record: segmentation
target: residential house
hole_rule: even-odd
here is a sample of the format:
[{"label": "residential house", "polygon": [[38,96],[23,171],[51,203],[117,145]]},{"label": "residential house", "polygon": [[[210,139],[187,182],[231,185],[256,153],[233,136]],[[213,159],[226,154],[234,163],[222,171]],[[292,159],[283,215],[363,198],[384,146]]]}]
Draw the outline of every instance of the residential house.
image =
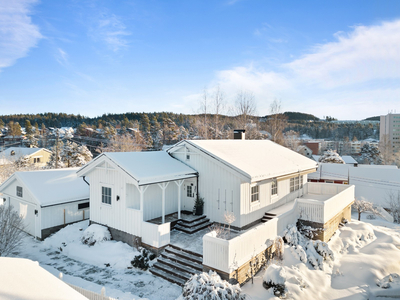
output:
[{"label": "residential house", "polygon": [[13,163],[24,157],[28,157],[30,163],[36,166],[41,167],[46,165],[49,160],[51,155],[51,151],[45,148],[38,148],[16,147],[11,147],[0,152],[0,165],[3,165]]},{"label": "residential house", "polygon": [[52,233],[71,223],[83,220],[88,219],[90,215],[89,208],[89,185],[76,175],[78,168],[66,168],[68,169],[44,170],[34,171],[16,172],[0,185],[0,192],[3,198],[3,205],[11,205],[22,216],[24,223],[24,231],[33,236],[39,239],[44,239]]}]

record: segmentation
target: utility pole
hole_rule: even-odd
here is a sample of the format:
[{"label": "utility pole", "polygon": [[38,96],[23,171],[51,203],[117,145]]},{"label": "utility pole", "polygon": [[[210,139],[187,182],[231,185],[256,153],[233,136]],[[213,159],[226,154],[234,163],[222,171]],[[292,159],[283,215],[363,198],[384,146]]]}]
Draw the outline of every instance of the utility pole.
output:
[{"label": "utility pole", "polygon": [[58,169],[58,165],[59,149],[59,131],[60,130],[56,129],[56,157],[55,168]]}]

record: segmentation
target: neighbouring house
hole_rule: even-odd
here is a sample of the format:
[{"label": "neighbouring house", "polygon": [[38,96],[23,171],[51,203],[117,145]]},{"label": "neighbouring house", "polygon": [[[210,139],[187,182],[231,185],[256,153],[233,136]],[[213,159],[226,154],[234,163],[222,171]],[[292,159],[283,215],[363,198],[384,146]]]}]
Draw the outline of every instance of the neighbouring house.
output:
[{"label": "neighbouring house", "polygon": [[[27,259],[20,258],[0,257],[0,283],[0,299],[14,299],[35,300],[39,299],[44,300],[52,300],[56,299],[61,300],[87,300],[89,299],[77,291],[72,287],[55,276],[40,266],[38,262]],[[99,294],[98,298],[89,298],[92,299],[101,299]]]},{"label": "neighbouring house", "polygon": [[355,186],[355,197],[358,199],[364,199],[385,208],[389,208],[388,201],[391,195],[397,196],[400,191],[400,170],[394,165],[370,165],[360,164],[356,165],[348,164],[342,164],[320,163],[317,171],[308,175],[308,181],[311,182],[332,183],[339,184],[350,184]]},{"label": "neighbouring house", "polygon": [[38,148],[16,147],[11,147],[0,152],[0,165],[3,165],[13,163],[24,157],[28,157],[30,163],[36,166],[41,167],[46,165],[49,160],[51,155],[51,151],[45,148]]},{"label": "neighbouring house", "polygon": [[33,236],[39,239],[43,239],[68,224],[86,219],[90,217],[89,206],[89,186],[76,173],[79,168],[69,168],[67,169],[41,170],[35,171],[16,172],[0,185],[0,192],[3,198],[3,205],[12,205],[17,212],[21,215],[24,221],[24,231]]},{"label": "neighbouring house", "polygon": [[[348,155],[342,155],[344,156],[340,156],[343,160],[345,163],[346,164],[350,164],[356,166],[358,163],[352,156]],[[317,162],[319,162],[319,159],[321,155],[312,155],[312,157],[311,158]]]},{"label": "neighbouring house", "polygon": [[[175,224],[165,217],[174,213],[180,220],[182,211],[192,211],[196,198],[200,197],[204,199],[204,213],[211,222],[226,224],[225,214],[234,214],[235,220],[230,226],[239,232],[234,237],[227,239],[221,238],[212,233],[203,236],[203,256],[197,256],[202,262],[202,270],[215,270],[225,279],[233,279],[241,283],[247,280],[247,274],[254,261],[262,256],[273,247],[271,242],[286,229],[289,224],[303,224],[317,229],[315,237],[327,242],[343,219],[351,219],[350,207],[354,200],[354,186],[319,183],[307,183],[307,175],[316,171],[317,163],[291,150],[267,140],[184,140],[176,144],[166,151],[111,153],[104,153],[81,168],[76,175],[90,178],[90,222],[108,226],[114,238],[134,245],[138,242],[158,253],[170,244],[170,232]],[[172,274],[164,275],[164,278],[176,278]],[[175,282],[183,282],[177,278]],[[193,258],[193,253],[188,255]]]},{"label": "neighbouring house", "polygon": [[304,145],[300,145],[297,149],[297,151],[298,153],[303,155],[309,158],[310,158],[314,155],[311,154],[313,153],[311,149]]}]

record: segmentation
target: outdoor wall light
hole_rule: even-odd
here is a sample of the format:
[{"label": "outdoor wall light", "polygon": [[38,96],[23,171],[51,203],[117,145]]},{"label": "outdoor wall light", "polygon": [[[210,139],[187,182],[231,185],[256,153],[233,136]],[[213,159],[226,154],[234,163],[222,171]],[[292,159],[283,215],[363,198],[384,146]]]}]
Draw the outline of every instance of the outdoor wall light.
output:
[{"label": "outdoor wall light", "polygon": [[35,215],[38,215],[38,210],[36,210],[34,211]]},{"label": "outdoor wall light", "polygon": [[120,198],[120,196],[118,194],[116,197],[117,202]]}]

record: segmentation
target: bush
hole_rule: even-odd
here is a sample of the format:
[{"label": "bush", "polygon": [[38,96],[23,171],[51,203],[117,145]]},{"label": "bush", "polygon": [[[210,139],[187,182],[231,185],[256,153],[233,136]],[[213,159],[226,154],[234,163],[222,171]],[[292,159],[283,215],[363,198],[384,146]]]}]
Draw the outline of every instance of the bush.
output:
[{"label": "bush", "polygon": [[104,241],[111,240],[111,235],[107,228],[103,226],[96,224],[92,224],[84,231],[81,238],[81,242],[90,246],[92,246],[96,244]]},{"label": "bush", "polygon": [[22,218],[13,208],[13,206],[5,205],[0,205],[0,256],[8,256],[20,246],[22,242],[24,225]]},{"label": "bush", "polygon": [[241,289],[239,285],[233,285],[222,279],[220,277],[216,272],[211,271],[208,273],[204,272],[200,274],[196,274],[191,277],[185,284],[183,288],[183,299],[188,300],[200,300],[204,299],[217,300],[244,300],[247,298],[246,295],[241,293]]},{"label": "bush", "polygon": [[153,261],[156,257],[157,256],[153,253],[143,248],[141,250],[141,254],[135,256],[131,263],[133,267],[138,268],[142,270],[147,270],[151,265],[151,261]]},{"label": "bush", "polygon": [[263,277],[263,286],[267,289],[268,289],[272,288],[273,290],[274,295],[278,297],[285,297],[286,292],[287,292],[285,284],[286,280],[286,273],[285,269],[281,266],[278,266],[274,264],[271,264],[267,269]]}]

